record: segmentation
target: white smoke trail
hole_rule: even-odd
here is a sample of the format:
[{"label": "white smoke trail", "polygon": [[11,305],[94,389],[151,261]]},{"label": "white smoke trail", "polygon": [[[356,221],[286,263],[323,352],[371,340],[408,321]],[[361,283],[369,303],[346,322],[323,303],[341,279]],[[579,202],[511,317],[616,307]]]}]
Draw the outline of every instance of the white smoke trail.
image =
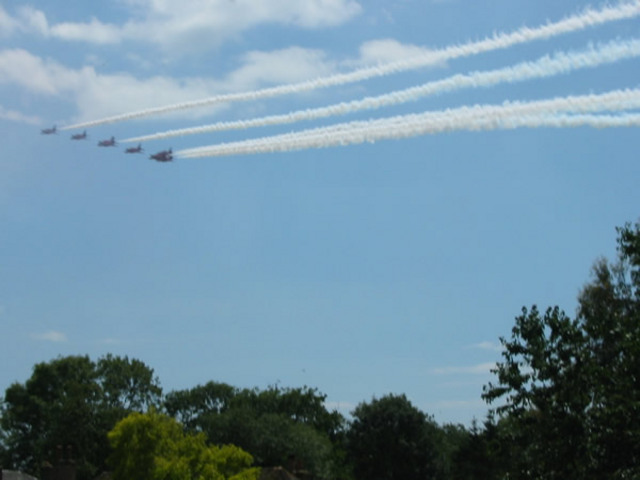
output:
[{"label": "white smoke trail", "polygon": [[237,101],[246,101],[272,97],[357,82],[372,78],[420,68],[456,58],[478,54],[540,39],[546,39],[559,35],[584,29],[611,21],[626,19],[640,15],[640,0],[633,0],[614,7],[609,6],[598,10],[587,9],[583,13],[568,17],[559,21],[534,28],[524,27],[510,33],[501,33],[479,41],[451,46],[413,58],[307,81],[246,92],[219,95],[199,100],[158,107],[75,124],[60,128],[65,130],[91,127],[99,125],[187,109]]},{"label": "white smoke trail", "polygon": [[[552,124],[550,118],[565,113],[585,114],[594,112],[631,110],[640,108],[640,89],[631,90],[627,89],[598,94],[564,97],[526,102],[506,102],[501,105],[479,105],[386,118],[376,120],[351,122],[286,134],[184,150],[175,153],[176,157],[187,158],[276,152],[356,144],[386,139],[397,139],[464,129],[477,129],[507,128],[508,125],[534,118],[539,120],[541,126]],[[535,126],[533,120],[527,120],[528,124],[521,126]]]},{"label": "white smoke trail", "polygon": [[[597,115],[591,114],[577,114],[573,115],[561,114],[551,116],[543,116],[508,117],[501,121],[498,128],[505,129],[512,129],[525,127],[534,128],[548,127],[559,128],[568,128],[586,126],[598,128],[640,127],[640,114],[627,114],[613,115],[601,114]],[[481,128],[485,130],[489,128]]]},{"label": "white smoke trail", "polygon": [[552,57],[546,56],[536,61],[520,63],[510,67],[488,71],[475,72],[465,75],[460,74],[444,79],[374,97],[369,97],[359,100],[341,103],[318,108],[302,110],[281,115],[274,115],[247,120],[220,122],[214,124],[173,130],[126,139],[122,142],[138,142],[212,132],[292,123],[300,121],[317,119],[337,115],[341,115],[414,101],[430,95],[466,88],[488,87],[505,82],[509,83],[564,74],[583,68],[592,68],[624,59],[640,56],[640,40],[622,41],[611,42],[598,48],[593,47],[581,52],[557,53]]}]

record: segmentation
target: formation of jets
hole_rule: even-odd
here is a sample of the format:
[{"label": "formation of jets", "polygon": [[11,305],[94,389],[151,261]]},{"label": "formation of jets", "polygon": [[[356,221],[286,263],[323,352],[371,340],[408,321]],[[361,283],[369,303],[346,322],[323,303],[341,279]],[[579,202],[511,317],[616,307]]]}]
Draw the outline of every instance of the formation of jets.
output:
[{"label": "formation of jets", "polygon": [[[149,158],[160,162],[169,162],[173,160],[172,148],[150,155]],[[109,139],[101,140],[98,142],[98,146],[103,147],[114,147],[117,143],[114,136]],[[143,152],[142,145],[138,143],[138,146],[126,148],[124,153],[131,154]],[[46,135],[57,134],[57,128],[55,125],[50,128],[45,128],[41,130],[41,134]],[[73,134],[71,136],[71,140],[83,140],[87,139],[87,134],[86,130],[81,133]]]}]

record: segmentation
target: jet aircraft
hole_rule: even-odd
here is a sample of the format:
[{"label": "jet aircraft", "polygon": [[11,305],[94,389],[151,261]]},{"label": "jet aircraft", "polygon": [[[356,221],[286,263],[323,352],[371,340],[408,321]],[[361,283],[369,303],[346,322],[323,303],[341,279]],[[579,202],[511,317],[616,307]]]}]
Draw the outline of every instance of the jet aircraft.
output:
[{"label": "jet aircraft", "polygon": [[87,137],[86,129],[83,133],[79,134],[73,134],[71,137],[72,140],[79,140],[86,139]]},{"label": "jet aircraft", "polygon": [[139,143],[137,147],[130,147],[125,150],[125,153],[142,153],[143,149],[142,151],[141,143],[140,145]]},{"label": "jet aircraft", "polygon": [[112,136],[110,139],[106,140],[102,140],[98,142],[98,146],[104,147],[115,146],[116,144],[115,138]]},{"label": "jet aircraft", "polygon": [[41,130],[41,134],[48,135],[57,133],[57,128],[55,125],[51,128],[46,128]]},{"label": "jet aircraft", "polygon": [[169,150],[166,150],[150,155],[150,159],[153,159],[159,162],[169,162],[173,160],[172,151],[171,147]]}]

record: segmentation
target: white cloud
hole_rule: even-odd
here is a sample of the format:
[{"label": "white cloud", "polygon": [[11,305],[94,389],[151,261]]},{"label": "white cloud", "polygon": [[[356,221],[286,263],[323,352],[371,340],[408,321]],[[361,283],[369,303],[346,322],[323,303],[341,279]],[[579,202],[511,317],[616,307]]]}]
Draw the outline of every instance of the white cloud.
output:
[{"label": "white cloud", "polygon": [[328,75],[334,71],[333,66],[326,59],[324,53],[318,50],[312,50],[295,47],[269,52],[252,51],[244,55],[242,65],[229,76],[226,83],[240,87],[240,90],[254,88],[259,85],[270,84],[280,84],[296,82]]},{"label": "white cloud", "polygon": [[20,7],[18,13],[20,30],[27,32],[32,32],[47,36],[49,35],[49,26],[45,13],[30,6]]},{"label": "white cloud", "polygon": [[[0,104],[0,119],[2,119],[20,123],[24,123],[32,125],[40,125],[42,122],[40,118],[36,116],[32,116],[26,115],[20,112],[6,109]],[[0,305],[0,316],[2,313],[2,308]]]},{"label": "white cloud", "polygon": [[363,43],[359,48],[360,56],[356,63],[360,65],[369,65],[381,63],[387,63],[429,54],[433,51],[427,48],[411,44],[403,44],[394,39],[379,39]]},{"label": "white cloud", "polygon": [[497,365],[493,362],[488,362],[470,366],[454,366],[433,368],[429,371],[433,374],[440,375],[463,374],[486,374],[490,373],[490,370],[495,368]]},{"label": "white cloud", "polygon": [[120,43],[123,37],[123,32],[121,28],[115,25],[105,24],[93,17],[89,23],[62,23],[54,25],[49,29],[49,34],[54,37],[64,40],[71,41],[84,41],[96,44],[115,44]]},{"label": "white cloud", "polygon": [[32,334],[32,338],[36,340],[53,342],[58,343],[67,341],[67,338],[65,334],[60,332],[54,331],[49,331],[44,333],[38,334]]},{"label": "white cloud", "polygon": [[471,345],[470,348],[499,352],[503,350],[501,344],[493,342],[488,341],[484,341]]},{"label": "white cloud", "polygon": [[[128,73],[101,75],[91,65],[78,69],[72,69],[52,60],[40,58],[22,49],[0,50],[0,84],[14,85],[33,93],[50,96],[64,96],[76,104],[78,122],[157,106],[194,100],[232,91],[252,89],[265,84],[287,83],[320,76],[331,73],[333,66],[325,60],[322,52],[297,48],[271,52],[254,52],[247,54],[241,67],[223,78],[213,79],[196,77],[178,79],[162,76],[157,76],[140,79]],[[201,109],[181,115],[195,116],[202,113]]]},{"label": "white cloud", "polygon": [[5,37],[11,35],[19,26],[18,22],[9,15],[0,4],[0,37]]},{"label": "white cloud", "polygon": [[80,41],[97,44],[116,44],[126,41],[149,42],[160,46],[167,50],[187,53],[192,50],[212,49],[227,41],[235,38],[244,31],[262,25],[278,24],[310,29],[330,27],[344,23],[361,12],[361,6],[354,0],[185,0],[179,2],[164,0],[125,0],[131,14],[135,17],[120,25],[105,23],[95,17],[87,22],[66,22],[50,25],[44,12],[30,7],[20,8],[17,18],[13,18],[0,6],[0,27],[3,33],[11,33],[17,30],[37,33],[46,37],[52,37],[68,41]]},{"label": "white cloud", "polygon": [[319,0],[311,1],[307,0],[303,2],[296,0],[281,0],[279,1],[285,9],[291,10],[292,23],[304,27],[312,28],[337,25],[342,23],[361,12],[361,6],[356,2],[351,0],[347,1],[343,0]]},{"label": "white cloud", "polygon": [[9,49],[0,51],[0,84],[13,84],[18,85],[34,93],[53,95],[57,95],[66,90],[72,90],[79,87],[83,71],[72,71],[53,61],[42,59],[22,49]]}]

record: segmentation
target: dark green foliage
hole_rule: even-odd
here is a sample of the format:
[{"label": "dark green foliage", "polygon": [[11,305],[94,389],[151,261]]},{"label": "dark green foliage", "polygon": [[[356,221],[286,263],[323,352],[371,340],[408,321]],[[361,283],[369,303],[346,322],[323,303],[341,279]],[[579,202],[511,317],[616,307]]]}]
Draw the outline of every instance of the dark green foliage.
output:
[{"label": "dark green foliage", "polygon": [[210,443],[236,445],[252,454],[257,465],[264,466],[283,466],[291,468],[292,462],[316,476],[326,478],[335,472],[335,460],[340,454],[335,440],[341,435],[344,421],[340,414],[328,411],[324,404],[326,396],[311,388],[280,388],[276,386],[264,390],[252,389],[237,389],[225,384],[211,382],[189,390],[170,392],[164,402],[168,413],[177,417],[191,432],[205,432]]},{"label": "dark green foliage", "polygon": [[470,431],[464,430],[463,441],[450,457],[452,467],[449,474],[442,477],[454,480],[502,480],[505,476],[509,460],[503,456],[498,437],[499,426],[488,419],[484,425],[484,429],[479,429],[475,420]]},{"label": "dark green foliage", "polygon": [[425,414],[411,404],[404,395],[388,395],[378,399],[373,399],[370,403],[360,403],[353,412],[353,421],[347,434],[347,452],[353,466],[353,472],[356,480],[426,480],[434,477],[436,471],[437,453],[436,449],[437,427]]},{"label": "dark green foliage", "polygon": [[164,401],[164,405],[167,412],[183,424],[187,428],[195,431],[199,429],[203,415],[220,414],[228,409],[231,401],[238,393],[238,389],[227,384],[215,382],[211,381],[204,385],[197,386],[187,390],[173,391],[167,394]]},{"label": "dark green foliage", "polygon": [[235,408],[247,408],[255,412],[259,415],[266,414],[276,414],[284,416],[294,422],[307,425],[330,437],[336,436],[343,426],[344,418],[336,411],[329,412],[325,405],[326,396],[316,389],[307,387],[297,388],[281,388],[274,386],[262,391],[256,389],[239,391],[230,404]]},{"label": "dark green foliage", "polygon": [[556,307],[541,314],[535,306],[518,316],[510,340],[502,339],[503,360],[494,371],[498,381],[485,386],[483,397],[489,402],[501,401],[494,410],[502,419],[501,437],[504,445],[509,445],[510,472],[520,478],[550,479],[561,478],[628,478],[640,472],[640,259],[640,225],[636,224],[635,229],[628,225],[618,230],[618,261],[612,264],[600,259],[593,268],[593,279],[583,289],[579,297],[579,308],[575,319],[571,319]]},{"label": "dark green foliage", "polygon": [[85,356],[62,357],[52,361],[35,365],[32,376],[23,384],[15,383],[6,390],[0,413],[7,451],[5,468],[18,469],[38,475],[41,462],[46,460],[53,461],[56,445],[71,445],[77,462],[79,479],[92,478],[103,466],[109,450],[106,433],[122,418],[135,408],[144,408],[159,401],[162,392],[153,376],[153,371],[139,361],[107,355],[95,363]]}]

